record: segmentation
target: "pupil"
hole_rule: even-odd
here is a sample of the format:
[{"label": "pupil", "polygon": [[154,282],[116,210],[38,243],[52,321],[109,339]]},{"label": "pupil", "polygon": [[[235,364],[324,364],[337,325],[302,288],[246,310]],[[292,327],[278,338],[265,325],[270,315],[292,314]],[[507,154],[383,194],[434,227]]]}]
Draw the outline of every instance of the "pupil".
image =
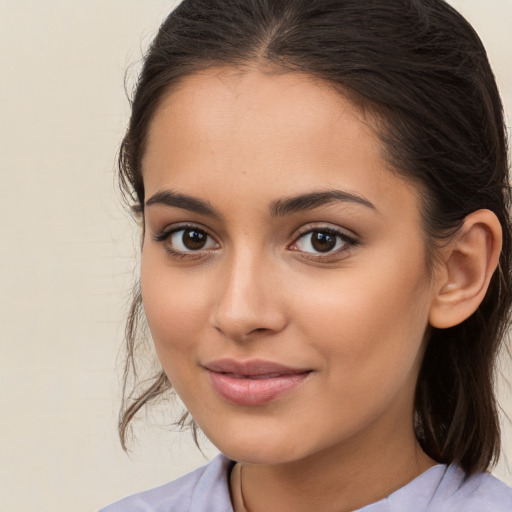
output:
[{"label": "pupil", "polygon": [[320,252],[326,252],[331,250],[335,247],[336,243],[336,238],[328,233],[315,232],[312,237],[312,245],[314,249]]},{"label": "pupil", "polygon": [[185,247],[191,250],[198,250],[204,247],[205,243],[206,245],[207,236],[205,233],[194,229],[186,229],[183,234],[182,240]]}]

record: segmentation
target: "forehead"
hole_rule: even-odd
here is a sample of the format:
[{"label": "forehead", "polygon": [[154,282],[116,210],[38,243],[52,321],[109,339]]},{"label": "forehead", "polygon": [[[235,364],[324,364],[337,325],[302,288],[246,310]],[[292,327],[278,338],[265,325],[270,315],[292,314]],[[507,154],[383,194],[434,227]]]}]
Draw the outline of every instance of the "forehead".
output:
[{"label": "forehead", "polygon": [[[163,125],[172,123],[180,128],[179,136],[210,141],[218,149],[226,139],[240,144],[249,132],[255,137],[267,139],[267,144],[275,140],[274,146],[299,140],[332,136],[337,121],[344,116],[357,116],[362,123],[357,131],[361,133],[363,115],[337,91],[325,81],[304,73],[277,73],[263,72],[258,69],[242,70],[222,67],[208,69],[186,77],[163,98],[150,124],[149,137],[150,141],[162,133]],[[345,126],[346,138],[359,135],[354,132],[349,133]]]},{"label": "forehead", "polygon": [[151,122],[143,165],[146,197],[166,187],[186,192],[193,185],[196,192],[213,196],[219,189],[239,193],[246,184],[263,201],[271,202],[274,195],[287,196],[321,188],[341,188],[368,197],[372,203],[404,201],[403,191],[416,209],[416,189],[390,171],[384,158],[382,144],[364,114],[327,82],[303,73],[266,73],[256,69],[243,71],[229,68],[213,68],[187,77],[163,99]]},{"label": "forehead", "polygon": [[[176,113],[190,115],[190,121],[200,120],[201,126],[195,125],[193,129],[202,128],[214,135],[222,121],[224,129],[231,120],[238,126],[243,122],[251,123],[252,128],[256,130],[261,127],[268,129],[270,121],[275,129],[280,129],[279,120],[288,125],[290,120],[297,128],[297,132],[311,124],[318,126],[325,123],[329,117],[335,118],[343,113],[349,104],[326,82],[305,73],[292,72],[286,73],[267,72],[257,69],[241,70],[221,67],[207,69],[183,78],[163,99],[157,113],[170,109]],[[263,121],[263,125],[255,124],[256,119]],[[333,110],[335,104],[337,109]]]}]

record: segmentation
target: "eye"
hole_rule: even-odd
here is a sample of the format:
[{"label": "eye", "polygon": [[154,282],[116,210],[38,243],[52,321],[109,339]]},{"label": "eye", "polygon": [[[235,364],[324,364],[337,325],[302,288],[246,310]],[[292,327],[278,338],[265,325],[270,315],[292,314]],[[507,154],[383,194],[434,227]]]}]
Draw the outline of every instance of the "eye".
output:
[{"label": "eye", "polygon": [[346,249],[350,246],[356,245],[357,241],[343,232],[325,228],[320,229],[311,229],[297,238],[292,247],[292,249],[311,254],[323,254],[340,252]]},{"label": "eye", "polygon": [[163,242],[166,248],[170,253],[179,254],[197,252],[216,248],[218,245],[215,241],[205,230],[195,227],[184,227],[165,231],[155,236],[156,242]]},{"label": "eye", "polygon": [[205,231],[195,228],[185,228],[173,232],[168,240],[173,249],[182,252],[197,251],[216,247],[216,243]]}]

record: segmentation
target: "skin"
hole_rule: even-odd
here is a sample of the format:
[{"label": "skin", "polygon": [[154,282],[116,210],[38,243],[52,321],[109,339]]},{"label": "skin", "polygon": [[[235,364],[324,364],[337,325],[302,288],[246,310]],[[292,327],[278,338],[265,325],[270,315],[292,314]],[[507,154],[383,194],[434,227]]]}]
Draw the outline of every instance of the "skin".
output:
[{"label": "skin", "polygon": [[[159,359],[174,387],[204,433],[226,456],[243,463],[243,494],[248,511],[349,511],[383,498],[435,464],[418,446],[413,429],[413,398],[431,310],[437,291],[436,278],[428,275],[425,257],[425,238],[421,227],[419,194],[414,186],[392,173],[384,159],[381,144],[362,114],[344,97],[323,82],[300,73],[269,74],[253,68],[242,72],[226,68],[209,70],[188,77],[163,100],[152,121],[142,167],[147,201],[164,191],[195,197],[215,210],[216,215],[153,201],[145,207],[141,281],[144,307]],[[226,357],[240,361],[263,359],[312,371],[302,385],[262,406],[239,406],[226,401],[213,389],[203,364]],[[285,198],[335,189],[352,195],[351,200],[332,200],[301,211],[277,215],[270,208]],[[337,238],[336,250],[325,253],[316,252],[306,231],[336,230],[356,241],[355,245]],[[183,224],[196,226],[209,235],[205,248],[186,252],[180,243]],[[177,232],[162,240],[161,232]]]}]

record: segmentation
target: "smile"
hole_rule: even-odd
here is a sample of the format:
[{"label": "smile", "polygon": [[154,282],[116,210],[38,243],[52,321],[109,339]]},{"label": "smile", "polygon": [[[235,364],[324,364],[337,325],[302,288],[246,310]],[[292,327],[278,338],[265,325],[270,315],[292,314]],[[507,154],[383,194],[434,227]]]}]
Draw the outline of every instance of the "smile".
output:
[{"label": "smile", "polygon": [[230,402],[239,405],[252,406],[265,404],[298,387],[310,374],[311,370],[292,368],[268,361],[256,360],[244,362],[239,362],[229,359],[224,359],[205,364],[213,388],[221,397]]}]

